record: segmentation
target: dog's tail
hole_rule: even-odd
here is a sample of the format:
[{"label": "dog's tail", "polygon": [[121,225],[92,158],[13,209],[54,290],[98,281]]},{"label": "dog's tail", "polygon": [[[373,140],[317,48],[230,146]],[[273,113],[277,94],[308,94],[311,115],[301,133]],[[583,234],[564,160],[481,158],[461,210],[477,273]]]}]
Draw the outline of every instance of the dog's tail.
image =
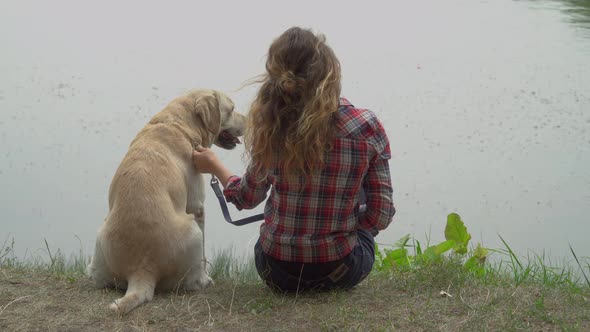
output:
[{"label": "dog's tail", "polygon": [[109,307],[110,309],[119,314],[124,315],[138,306],[144,303],[152,300],[156,284],[155,277],[150,273],[139,271],[131,275],[128,279],[128,286],[125,294],[123,297],[116,300]]}]

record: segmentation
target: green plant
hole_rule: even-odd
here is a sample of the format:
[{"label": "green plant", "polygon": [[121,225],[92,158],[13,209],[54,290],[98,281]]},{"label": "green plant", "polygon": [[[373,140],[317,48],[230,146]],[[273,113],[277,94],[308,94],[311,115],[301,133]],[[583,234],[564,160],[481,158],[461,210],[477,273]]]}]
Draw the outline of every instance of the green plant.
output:
[{"label": "green plant", "polygon": [[[385,271],[394,267],[399,268],[413,268],[421,264],[429,264],[440,261],[446,253],[452,250],[453,255],[456,255],[464,259],[463,267],[468,271],[478,276],[482,276],[486,273],[484,266],[489,250],[478,244],[475,249],[469,250],[468,245],[471,237],[459,215],[455,213],[452,213],[447,216],[447,223],[445,229],[445,241],[432,246],[428,246],[423,250],[422,246],[418,240],[412,239],[413,245],[409,245],[410,239],[410,234],[404,236],[393,245],[394,249],[384,249],[382,253],[377,244],[376,247],[376,260],[374,266],[374,270],[379,271]],[[410,255],[408,251],[409,246],[414,248],[414,254]]]}]

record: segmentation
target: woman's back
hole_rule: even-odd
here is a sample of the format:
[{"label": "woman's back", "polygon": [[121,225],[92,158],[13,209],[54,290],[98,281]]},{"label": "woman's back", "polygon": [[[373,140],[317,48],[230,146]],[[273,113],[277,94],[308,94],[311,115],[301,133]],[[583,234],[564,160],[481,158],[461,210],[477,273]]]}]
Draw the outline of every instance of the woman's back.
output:
[{"label": "woman's back", "polygon": [[356,108],[343,98],[334,119],[335,134],[330,144],[331,148],[326,151],[323,166],[318,164],[314,174],[307,176],[294,176],[286,169],[276,162],[265,181],[254,181],[255,175],[247,172],[238,182],[238,178],[230,179],[226,191],[226,197],[239,208],[252,208],[264,200],[270,187],[270,194],[265,206],[265,222],[261,227],[261,243],[264,251],[273,257],[281,260],[311,263],[317,263],[337,260],[348,254],[357,243],[355,233],[364,220],[358,210],[361,191],[367,180],[381,182],[372,186],[380,190],[365,188],[370,198],[369,208],[374,211],[386,211],[376,220],[369,220],[370,227],[386,228],[394,214],[393,202],[386,198],[391,196],[391,188],[388,184],[387,170],[380,170],[370,166],[377,160],[386,160],[390,158],[389,143],[381,124],[370,110]]},{"label": "woman's back", "polygon": [[[266,63],[266,72],[258,82],[262,84],[248,114],[248,129],[244,138],[246,152],[250,160],[245,174],[241,177],[234,175],[219,162],[209,150],[201,149],[193,154],[196,168],[212,171],[223,183],[225,199],[240,209],[255,207],[266,200],[265,220],[260,229],[260,237],[255,247],[256,270],[269,286],[284,291],[299,291],[303,289],[319,289],[350,288],[359,283],[370,271],[374,261],[374,236],[389,225],[395,212],[392,199],[391,179],[388,162],[390,155],[389,141],[383,127],[372,112],[352,106],[346,99],[340,98],[340,63],[322,35],[316,36],[309,30],[294,27],[286,31],[271,44]],[[366,212],[358,211],[361,192],[366,196]]]}]

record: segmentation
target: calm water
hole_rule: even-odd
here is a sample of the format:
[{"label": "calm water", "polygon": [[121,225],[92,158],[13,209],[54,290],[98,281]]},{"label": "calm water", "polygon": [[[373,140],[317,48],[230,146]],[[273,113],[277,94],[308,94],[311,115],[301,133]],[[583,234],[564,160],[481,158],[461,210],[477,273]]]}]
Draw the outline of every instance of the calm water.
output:
[{"label": "calm water", "polygon": [[[378,5],[327,5],[305,0],[287,11],[273,2],[256,0],[234,5],[205,2],[168,2],[158,5],[109,1],[89,4],[61,1],[38,3],[8,1],[0,4],[0,241],[14,238],[18,255],[42,255],[45,238],[53,249],[92,252],[95,234],[107,211],[107,194],[110,180],[136,132],[171,99],[192,87],[208,87],[226,91],[244,113],[252,100],[256,86],[237,91],[243,81],[264,71],[264,56],[272,39],[294,24],[324,32],[343,65],[343,94],[358,106],[373,109],[383,121],[392,143],[391,167],[398,213],[393,224],[377,240],[389,244],[407,233],[440,241],[448,212],[460,213],[476,241],[498,248],[500,234],[520,253],[545,251],[560,258],[569,255],[568,242],[582,255],[590,255],[590,99],[590,8],[587,1],[417,1],[396,1]],[[258,225],[239,228],[225,224],[212,192],[208,193],[207,250],[235,247],[241,252],[252,251]],[[230,152],[218,150],[220,156],[238,173],[243,172],[242,149]],[[235,218],[261,212],[261,208],[245,213],[232,212]]]}]

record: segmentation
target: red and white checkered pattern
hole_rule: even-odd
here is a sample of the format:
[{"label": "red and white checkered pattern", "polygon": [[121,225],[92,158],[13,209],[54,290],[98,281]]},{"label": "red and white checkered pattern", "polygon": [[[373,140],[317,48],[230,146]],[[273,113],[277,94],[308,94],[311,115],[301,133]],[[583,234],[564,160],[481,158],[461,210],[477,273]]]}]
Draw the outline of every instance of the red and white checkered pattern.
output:
[{"label": "red and white checkered pattern", "polygon": [[[388,161],[391,157],[389,141],[382,125],[373,112],[355,107],[342,97],[335,122],[337,133],[332,143],[332,149],[326,154],[324,168],[306,180],[302,178],[291,180],[281,174],[279,167],[275,167],[264,181],[256,182],[248,169],[242,177],[231,176],[224,192],[227,201],[232,203],[239,209],[252,209],[265,200],[270,188],[270,193],[265,208],[265,220],[260,229],[260,240],[264,252],[278,260],[308,263],[321,263],[337,260],[347,255],[357,243],[355,229],[365,229],[372,232],[385,229],[390,223],[395,212],[392,196],[391,178]],[[358,209],[361,187],[363,187],[366,195],[367,213],[360,215]]]}]

